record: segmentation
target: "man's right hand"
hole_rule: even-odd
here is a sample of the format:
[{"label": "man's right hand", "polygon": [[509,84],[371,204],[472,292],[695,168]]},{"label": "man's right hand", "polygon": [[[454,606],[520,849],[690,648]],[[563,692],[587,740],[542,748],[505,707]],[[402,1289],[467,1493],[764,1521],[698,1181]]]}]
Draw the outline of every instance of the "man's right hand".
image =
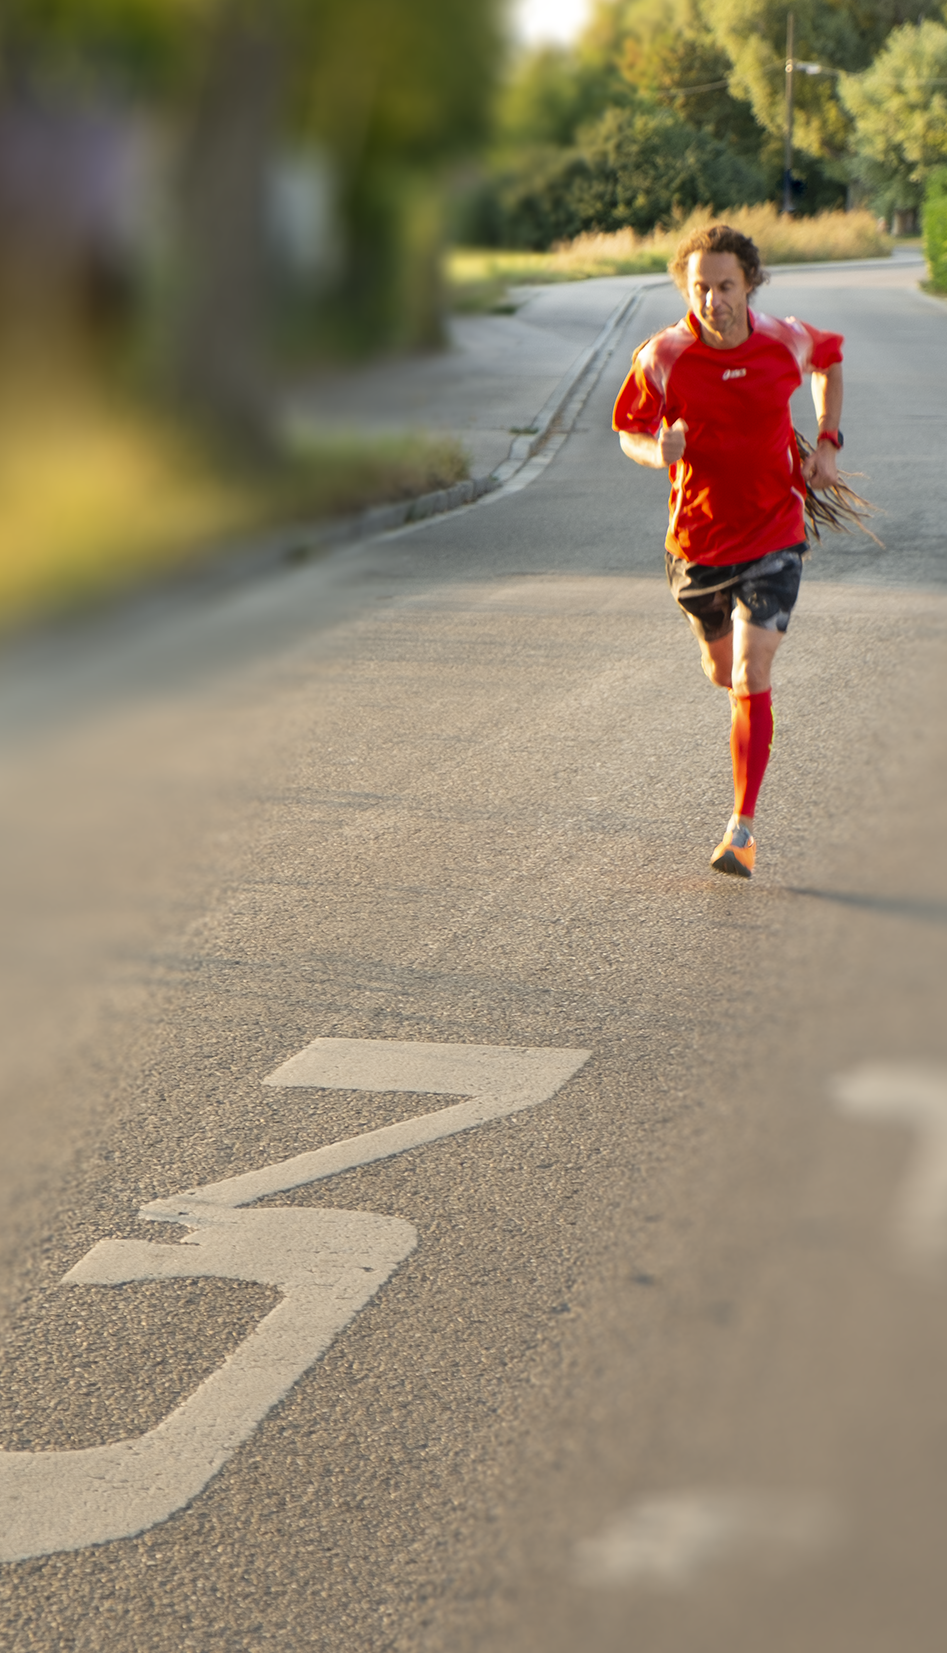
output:
[{"label": "man's right hand", "polygon": [[656,439],[658,452],[662,465],[668,465],[678,462],[683,456],[686,444],[687,423],[682,419],[678,419],[673,426],[662,428]]},{"label": "man's right hand", "polygon": [[664,426],[656,437],[645,433],[635,433],[624,431],[620,433],[620,444],[625,455],[638,464],[652,468],[664,468],[682,458],[685,449],[687,424],[680,418],[671,428]]}]

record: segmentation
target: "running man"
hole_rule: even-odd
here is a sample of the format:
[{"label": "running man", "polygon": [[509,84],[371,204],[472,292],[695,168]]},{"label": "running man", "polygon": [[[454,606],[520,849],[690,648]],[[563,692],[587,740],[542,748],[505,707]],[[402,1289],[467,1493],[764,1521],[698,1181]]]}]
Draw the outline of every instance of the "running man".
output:
[{"label": "running man", "polygon": [[[703,669],[712,684],[730,690],[734,812],[710,863],[717,871],[749,878],[755,863],[754,813],[772,742],[771,666],[797,597],[806,542],[804,508],[806,483],[821,489],[836,484],[842,401],[841,335],[823,332],[793,318],[780,320],[748,308],[749,298],[767,278],[754,242],[730,227],[718,225],[696,231],[683,241],[669,269],[689,304],[686,318],[649,339],[637,352],[616,403],[613,422],[625,454],[640,465],[669,469],[671,484],[666,556],[668,581],[700,644]],[[788,402],[808,372],[820,431],[815,449],[802,465],[794,439]]]}]

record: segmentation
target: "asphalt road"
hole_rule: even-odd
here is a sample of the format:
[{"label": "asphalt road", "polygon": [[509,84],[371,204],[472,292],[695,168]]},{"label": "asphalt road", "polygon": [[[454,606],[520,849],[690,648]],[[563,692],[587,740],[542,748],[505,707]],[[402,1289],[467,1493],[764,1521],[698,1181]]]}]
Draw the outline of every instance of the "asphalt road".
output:
[{"label": "asphalt road", "polygon": [[[761,801],[759,873],[748,886],[711,875],[706,862],[730,811],[727,700],[704,682],[693,642],[662,584],[664,479],[624,462],[607,420],[628,347],[680,313],[670,289],[651,290],[565,446],[529,487],[218,598],[41,644],[6,675],[4,1256],[8,1291],[2,1444],[12,1453],[63,1454],[146,1437],[189,1400],[278,1304],[277,1260],[120,1284],[61,1283],[105,1239],[170,1244],[203,1232],[226,1249],[253,1211],[313,1235],[329,1210],[372,1214],[378,1287],[348,1307],[339,1270],[326,1282],[342,1330],[268,1411],[262,1343],[243,1443],[214,1454],[195,1433],[180,1462],[204,1487],[139,1535],[61,1549],[34,1536],[2,1571],[5,1634],[19,1650],[380,1653],[939,1653],[943,1646],[947,1444],[947,1081],[944,700],[947,315],[895,271],[779,276],[764,302],[847,334],[846,458],[883,507],[886,548],[841,541],[814,554],[776,675],[777,743]],[[375,1159],[348,1149],[248,1185],[230,1180],[477,1095],[462,1132],[380,1139]],[[65,1489],[38,1523],[124,1520],[122,1470],[101,1498]],[[483,1053],[468,1085],[469,1046],[570,1052],[523,1091],[514,1056]],[[401,1045],[448,1045],[425,1077]],[[171,1457],[159,1430],[146,1502]],[[331,1046],[278,1073],[316,1039],[379,1043]],[[7,1502],[8,1553],[30,1520]],[[210,1402],[211,1431],[232,1416],[227,1398]]]}]

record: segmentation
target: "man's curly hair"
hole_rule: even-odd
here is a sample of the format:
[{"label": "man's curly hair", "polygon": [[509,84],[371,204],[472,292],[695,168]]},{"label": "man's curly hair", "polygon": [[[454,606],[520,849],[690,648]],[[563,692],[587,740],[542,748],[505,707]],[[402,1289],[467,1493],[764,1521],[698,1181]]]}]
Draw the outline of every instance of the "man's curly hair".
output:
[{"label": "man's curly hair", "polygon": [[688,263],[692,253],[734,253],[744,273],[751,293],[770,279],[763,267],[757,247],[751,239],[730,226],[723,224],[716,224],[695,230],[683,239],[668,267],[669,272],[681,292],[686,294],[688,277]]}]

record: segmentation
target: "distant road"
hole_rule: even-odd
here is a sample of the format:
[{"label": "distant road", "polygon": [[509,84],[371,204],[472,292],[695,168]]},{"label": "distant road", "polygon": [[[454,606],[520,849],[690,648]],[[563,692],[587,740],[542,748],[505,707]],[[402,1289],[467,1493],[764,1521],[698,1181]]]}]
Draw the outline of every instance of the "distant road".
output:
[{"label": "distant road", "polygon": [[889,266],[778,274],[763,304],[846,333],[845,459],[880,506],[885,549],[841,539],[814,553],[776,675],[777,743],[761,801],[759,873],[748,887],[710,874],[706,861],[730,810],[726,698],[710,689],[662,579],[665,478],[628,465],[609,430],[610,406],[633,344],[681,313],[671,288],[650,289],[568,441],[529,487],[190,606],[175,601],[35,641],[4,672],[4,1247],[8,1304],[2,1438],[0,1543],[4,1616],[16,1652],[382,1653],[941,1653],[947,1360],[947,1115],[944,633],[947,622],[947,310],[915,289],[916,271]]}]

